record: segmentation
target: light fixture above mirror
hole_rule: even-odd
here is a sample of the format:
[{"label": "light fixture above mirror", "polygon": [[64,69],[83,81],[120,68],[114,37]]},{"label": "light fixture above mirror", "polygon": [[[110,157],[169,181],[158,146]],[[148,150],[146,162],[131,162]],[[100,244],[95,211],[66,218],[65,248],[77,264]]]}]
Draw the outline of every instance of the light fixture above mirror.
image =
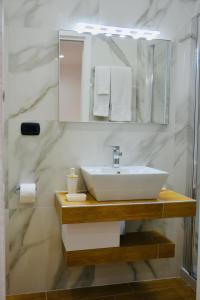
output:
[{"label": "light fixture above mirror", "polygon": [[108,37],[114,36],[118,36],[122,38],[126,37],[130,37],[134,39],[138,39],[142,38],[147,40],[151,40],[156,39],[160,35],[160,31],[155,31],[143,29],[139,29],[127,28],[120,27],[106,26],[97,24],[81,23],[77,23],[74,29],[79,33],[88,33],[94,35],[102,34]]}]

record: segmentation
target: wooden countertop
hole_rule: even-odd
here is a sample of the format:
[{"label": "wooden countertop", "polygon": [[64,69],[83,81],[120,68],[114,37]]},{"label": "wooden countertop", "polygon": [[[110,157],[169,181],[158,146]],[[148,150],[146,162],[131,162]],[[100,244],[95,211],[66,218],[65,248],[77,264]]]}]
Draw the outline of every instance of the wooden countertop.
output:
[{"label": "wooden countertop", "polygon": [[164,218],[185,217],[195,216],[196,212],[196,201],[183,195],[170,190],[162,189],[158,198],[159,199],[145,200],[114,201],[97,201],[89,194],[87,194],[87,201],[75,202],[67,201],[66,196],[66,192],[57,192],[56,195],[55,203],[61,224],[87,223],[94,222],[116,221],[129,220],[140,220]]}]

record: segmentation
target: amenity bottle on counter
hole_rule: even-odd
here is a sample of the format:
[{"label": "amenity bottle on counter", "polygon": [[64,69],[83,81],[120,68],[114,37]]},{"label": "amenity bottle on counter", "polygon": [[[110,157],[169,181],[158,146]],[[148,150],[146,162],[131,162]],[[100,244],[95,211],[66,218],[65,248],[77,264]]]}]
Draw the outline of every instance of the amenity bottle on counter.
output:
[{"label": "amenity bottle on counter", "polygon": [[70,173],[71,174],[67,175],[67,188],[68,194],[75,194],[77,193],[78,181],[78,175],[75,174],[75,168],[70,168]]}]

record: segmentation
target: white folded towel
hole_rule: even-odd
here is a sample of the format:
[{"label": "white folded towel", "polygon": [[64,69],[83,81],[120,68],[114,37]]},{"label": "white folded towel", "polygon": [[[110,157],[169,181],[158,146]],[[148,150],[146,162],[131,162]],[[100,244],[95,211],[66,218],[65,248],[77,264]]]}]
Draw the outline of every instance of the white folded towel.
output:
[{"label": "white folded towel", "polygon": [[132,119],[132,69],[129,67],[111,67],[111,107],[110,120],[113,121],[131,121]]},{"label": "white folded towel", "polygon": [[109,115],[110,95],[110,67],[97,66],[99,67],[95,67],[95,74],[94,93],[94,103],[93,112],[94,116],[104,117],[108,117]]}]

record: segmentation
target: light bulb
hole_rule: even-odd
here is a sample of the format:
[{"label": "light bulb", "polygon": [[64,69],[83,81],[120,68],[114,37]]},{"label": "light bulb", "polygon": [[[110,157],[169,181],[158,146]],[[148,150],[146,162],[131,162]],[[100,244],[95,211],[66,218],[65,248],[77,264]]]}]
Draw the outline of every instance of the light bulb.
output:
[{"label": "light bulb", "polygon": [[103,34],[108,37],[112,36],[113,35],[117,35],[122,38],[129,37],[131,37],[135,39],[144,38],[148,40],[151,40],[157,38],[157,36],[161,33],[158,31],[153,31],[144,29],[124,28],[119,27],[107,26],[97,24],[79,23],[75,25],[75,29],[79,34],[84,33],[89,33],[93,35],[102,34]]},{"label": "light bulb", "polygon": [[105,36],[110,37],[113,35],[110,33],[106,33]]}]

